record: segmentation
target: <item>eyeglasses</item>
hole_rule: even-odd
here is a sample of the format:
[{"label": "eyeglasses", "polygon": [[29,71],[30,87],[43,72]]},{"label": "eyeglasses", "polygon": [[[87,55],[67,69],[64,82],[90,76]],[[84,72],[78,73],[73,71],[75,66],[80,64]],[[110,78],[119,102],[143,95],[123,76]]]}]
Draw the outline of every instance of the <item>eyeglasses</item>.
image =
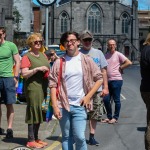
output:
[{"label": "eyeglasses", "polygon": [[85,42],[88,42],[86,41],[91,42],[92,40],[92,38],[87,38],[82,40]]},{"label": "eyeglasses", "polygon": [[74,43],[78,40],[76,39],[72,39],[69,41],[66,40],[64,43],[67,44],[71,43],[72,44],[76,44]]},{"label": "eyeglasses", "polygon": [[51,56],[52,56],[55,54],[53,53],[48,54]]},{"label": "eyeglasses", "polygon": [[42,41],[34,41],[34,43],[35,45],[40,44],[42,44]]}]

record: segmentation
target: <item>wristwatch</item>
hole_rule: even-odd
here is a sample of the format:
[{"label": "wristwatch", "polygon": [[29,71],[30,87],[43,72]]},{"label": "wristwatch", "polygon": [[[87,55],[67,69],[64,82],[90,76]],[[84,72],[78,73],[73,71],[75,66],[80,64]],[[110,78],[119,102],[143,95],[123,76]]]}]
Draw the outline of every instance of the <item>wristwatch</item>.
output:
[{"label": "wristwatch", "polygon": [[18,81],[19,80],[19,76],[14,76],[14,78]]}]

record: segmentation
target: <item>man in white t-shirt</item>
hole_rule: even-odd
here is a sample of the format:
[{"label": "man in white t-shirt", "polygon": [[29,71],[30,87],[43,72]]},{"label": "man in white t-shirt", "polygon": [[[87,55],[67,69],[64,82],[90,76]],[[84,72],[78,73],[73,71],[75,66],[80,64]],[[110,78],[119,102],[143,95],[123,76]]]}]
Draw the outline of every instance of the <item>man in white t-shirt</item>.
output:
[{"label": "man in white t-shirt", "polygon": [[[111,124],[112,124],[116,123],[119,117],[121,107],[120,96],[121,92],[121,88],[123,84],[122,74],[124,69],[128,67],[128,66],[132,64],[132,62],[126,57],[121,53],[117,51],[116,50],[116,41],[112,39],[111,38],[108,42],[108,52],[105,56],[106,59],[108,63],[107,69],[108,83],[109,93],[108,95],[104,97],[104,102],[107,113],[107,119],[104,120],[104,122]],[[111,102],[111,97],[112,97],[115,103],[115,108],[114,115],[112,115],[112,108],[110,100]]]},{"label": "man in white t-shirt", "polygon": [[[101,71],[90,57],[80,53],[78,47],[80,43],[80,38],[78,33],[72,31],[68,31],[61,36],[60,43],[64,46],[66,50],[66,54],[61,58],[56,60],[53,65],[50,76],[50,84],[52,104],[55,117],[59,119],[59,123],[61,128],[62,136],[62,150],[73,150],[73,144],[75,141],[75,146],[77,150],[87,150],[87,146],[85,137],[85,133],[87,116],[87,109],[92,109],[92,100],[94,94],[102,84],[103,82]],[[58,99],[56,96],[56,89],[58,85],[58,76],[60,73],[60,65],[62,59],[62,77],[59,88]]]}]

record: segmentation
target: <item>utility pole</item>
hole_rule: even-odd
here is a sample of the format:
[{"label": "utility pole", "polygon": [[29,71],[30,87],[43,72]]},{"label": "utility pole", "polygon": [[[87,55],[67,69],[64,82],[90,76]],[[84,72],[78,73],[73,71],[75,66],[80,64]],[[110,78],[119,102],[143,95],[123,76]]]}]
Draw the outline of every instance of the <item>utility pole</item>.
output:
[{"label": "utility pole", "polygon": [[134,15],[133,17],[134,14],[133,11],[134,11],[133,7],[134,3],[134,0],[132,0],[131,11],[131,43],[133,46],[133,21],[134,17],[133,19]]},{"label": "utility pole", "polygon": [[116,34],[116,0],[114,0],[114,34]]}]

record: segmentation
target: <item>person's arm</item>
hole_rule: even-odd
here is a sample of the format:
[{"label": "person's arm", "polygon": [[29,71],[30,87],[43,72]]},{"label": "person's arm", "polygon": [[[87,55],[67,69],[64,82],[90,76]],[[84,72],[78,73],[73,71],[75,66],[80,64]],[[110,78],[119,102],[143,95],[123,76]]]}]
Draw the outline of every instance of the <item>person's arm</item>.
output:
[{"label": "person's arm", "polygon": [[50,70],[45,66],[40,66],[42,67],[37,67],[33,69],[30,70],[29,68],[22,68],[22,75],[24,78],[28,78],[32,76],[38,72],[38,71],[42,71],[45,72]]},{"label": "person's arm", "polygon": [[107,73],[107,68],[105,67],[101,69],[101,71],[103,75],[103,89],[101,93],[100,94],[102,97],[106,96],[109,92],[108,88],[108,84]]},{"label": "person's arm", "polygon": [[90,110],[92,106],[91,105],[91,99],[92,97],[97,91],[102,84],[104,82],[101,80],[97,80],[94,85],[91,89],[87,94],[85,97],[84,96],[80,102],[81,107],[82,106],[86,106],[86,108],[88,108]]},{"label": "person's arm", "polygon": [[119,70],[121,72],[123,72],[124,69],[133,64],[132,63],[129,59],[127,59],[120,65]]},{"label": "person's arm", "polygon": [[56,88],[51,88],[50,90],[52,105],[54,114],[57,119],[61,119],[62,116],[59,108],[58,109],[57,101],[56,92]]},{"label": "person's arm", "polygon": [[14,56],[13,54],[13,58],[15,62],[15,68],[14,75],[14,79],[16,84],[16,88],[18,86],[17,82],[18,83],[19,74],[20,68],[20,59],[19,54],[15,54]]}]

